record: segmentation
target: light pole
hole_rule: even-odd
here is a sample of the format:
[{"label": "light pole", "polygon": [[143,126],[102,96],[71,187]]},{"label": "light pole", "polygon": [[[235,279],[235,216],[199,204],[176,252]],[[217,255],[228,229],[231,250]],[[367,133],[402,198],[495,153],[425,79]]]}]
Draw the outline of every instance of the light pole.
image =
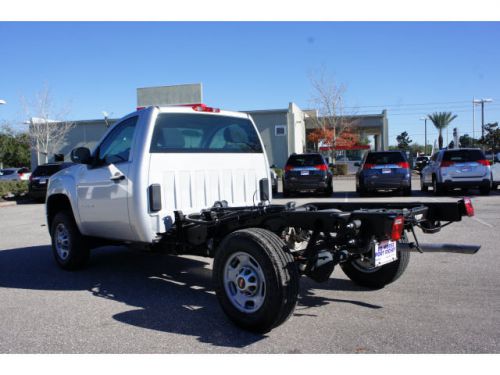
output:
[{"label": "light pole", "polygon": [[421,117],[420,120],[424,120],[425,130],[425,134],[424,151],[424,155],[427,155],[427,117]]},{"label": "light pole", "polygon": [[493,101],[493,100],[489,98],[487,99],[482,98],[484,99],[473,100],[473,104],[481,104],[481,135],[484,140],[484,103],[488,103]]}]

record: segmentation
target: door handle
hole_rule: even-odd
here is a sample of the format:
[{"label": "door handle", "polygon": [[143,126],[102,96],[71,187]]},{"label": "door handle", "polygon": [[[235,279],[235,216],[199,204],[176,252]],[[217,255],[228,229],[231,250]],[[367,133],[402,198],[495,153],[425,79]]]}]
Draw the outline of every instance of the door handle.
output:
[{"label": "door handle", "polygon": [[110,180],[115,181],[113,182],[118,182],[125,179],[125,175],[121,173],[118,172],[116,173],[111,177],[110,176]]}]

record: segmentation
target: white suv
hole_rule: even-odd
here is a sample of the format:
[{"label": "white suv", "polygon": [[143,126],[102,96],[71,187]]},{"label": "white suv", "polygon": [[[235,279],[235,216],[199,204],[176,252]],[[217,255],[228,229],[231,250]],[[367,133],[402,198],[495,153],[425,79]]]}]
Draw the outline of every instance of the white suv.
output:
[{"label": "white suv", "polygon": [[491,176],[490,163],[480,149],[474,148],[461,148],[459,149],[451,149],[441,150],[434,154],[429,163],[421,172],[420,181],[422,191],[427,191],[429,186],[433,187],[434,194],[438,195],[445,192],[450,189],[459,188],[479,188],[481,194],[485,195],[489,194],[491,187]]}]

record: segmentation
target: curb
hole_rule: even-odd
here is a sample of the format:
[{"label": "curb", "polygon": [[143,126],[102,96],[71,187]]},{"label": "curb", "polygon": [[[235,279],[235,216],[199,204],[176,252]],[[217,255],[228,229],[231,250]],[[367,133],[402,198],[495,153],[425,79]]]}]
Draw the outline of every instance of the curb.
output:
[{"label": "curb", "polygon": [[5,207],[13,206],[17,205],[17,202],[13,201],[8,201],[4,202],[0,202],[0,208]]}]

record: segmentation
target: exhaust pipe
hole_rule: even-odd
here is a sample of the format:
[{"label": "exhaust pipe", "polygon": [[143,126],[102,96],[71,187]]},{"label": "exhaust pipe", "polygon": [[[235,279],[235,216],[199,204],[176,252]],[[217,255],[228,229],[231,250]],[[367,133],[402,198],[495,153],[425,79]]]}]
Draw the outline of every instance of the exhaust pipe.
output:
[{"label": "exhaust pipe", "polygon": [[417,248],[417,244],[413,242],[411,243],[398,243],[397,246],[398,250],[403,251],[417,252],[430,253],[453,253],[470,254],[474,254],[480,249],[481,245],[472,245],[450,244],[446,243],[436,244],[431,244],[419,243]]}]

